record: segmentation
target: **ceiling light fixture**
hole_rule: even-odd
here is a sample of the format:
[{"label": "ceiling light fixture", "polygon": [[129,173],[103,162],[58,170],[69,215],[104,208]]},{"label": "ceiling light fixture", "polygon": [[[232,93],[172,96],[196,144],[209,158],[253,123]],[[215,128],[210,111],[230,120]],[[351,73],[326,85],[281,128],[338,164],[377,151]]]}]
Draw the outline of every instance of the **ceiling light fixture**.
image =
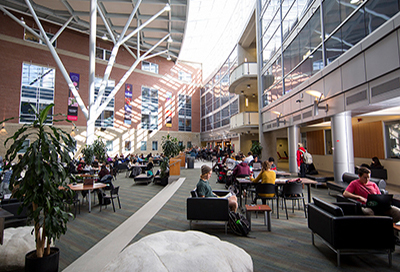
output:
[{"label": "ceiling light fixture", "polygon": [[164,9],[166,11],[170,11],[171,10],[171,6],[167,3]]},{"label": "ceiling light fixture", "polygon": [[250,83],[249,85],[248,83],[247,88],[250,89],[251,87]]},{"label": "ceiling light fixture", "polygon": [[103,34],[102,39],[106,41],[107,39],[108,41],[108,36],[107,38],[106,34]]},{"label": "ceiling light fixture", "polygon": [[171,57],[168,53],[167,60],[170,61],[171,61]]},{"label": "ceiling light fixture", "polygon": [[173,41],[173,39],[171,37],[170,35],[167,41],[168,43],[172,43]]}]

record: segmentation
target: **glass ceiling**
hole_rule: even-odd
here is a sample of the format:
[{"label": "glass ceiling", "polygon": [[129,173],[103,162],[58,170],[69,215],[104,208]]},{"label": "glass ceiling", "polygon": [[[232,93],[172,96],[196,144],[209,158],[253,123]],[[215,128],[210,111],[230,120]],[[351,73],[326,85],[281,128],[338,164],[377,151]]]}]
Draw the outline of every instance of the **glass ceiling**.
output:
[{"label": "glass ceiling", "polygon": [[226,59],[237,43],[255,5],[255,0],[190,0],[185,35],[178,60],[201,63],[203,67],[203,80],[206,80]]}]

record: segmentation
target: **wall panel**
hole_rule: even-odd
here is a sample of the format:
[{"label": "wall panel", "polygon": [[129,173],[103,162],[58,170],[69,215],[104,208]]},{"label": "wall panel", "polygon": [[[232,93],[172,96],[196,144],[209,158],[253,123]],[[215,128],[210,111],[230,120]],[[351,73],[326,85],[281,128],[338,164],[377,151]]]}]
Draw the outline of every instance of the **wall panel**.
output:
[{"label": "wall panel", "polygon": [[324,155],[324,139],[323,130],[319,130],[317,131],[313,131],[307,132],[307,151],[313,155]]},{"label": "wall panel", "polygon": [[371,158],[376,156],[380,159],[384,159],[384,140],[382,123],[380,120],[375,122],[354,124],[353,127],[353,136],[354,156],[361,158]]}]

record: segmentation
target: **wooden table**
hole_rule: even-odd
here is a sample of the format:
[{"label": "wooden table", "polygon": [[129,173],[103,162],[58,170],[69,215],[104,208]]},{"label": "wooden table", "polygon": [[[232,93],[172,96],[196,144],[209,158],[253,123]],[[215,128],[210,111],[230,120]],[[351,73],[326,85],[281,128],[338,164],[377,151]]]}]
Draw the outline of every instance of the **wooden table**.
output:
[{"label": "wooden table", "polygon": [[[311,185],[314,184],[314,185],[319,183],[318,182],[310,179],[308,178],[300,178],[303,185],[304,183],[307,187],[308,197],[308,203],[311,203]],[[276,179],[274,184],[281,185],[285,184],[287,179]]]},{"label": "wooden table", "polygon": [[[306,178],[301,178],[301,182],[307,186],[308,198],[308,203],[311,203],[311,185],[313,184],[317,184],[317,182],[313,180]],[[241,197],[242,193],[242,185],[245,184],[252,184],[252,183],[249,179],[243,178],[237,178],[236,180],[238,181],[239,185],[239,196],[240,194],[239,202],[240,208],[242,205],[242,201]],[[276,178],[275,183],[277,185],[284,185],[288,179],[287,178],[283,179]]]},{"label": "wooden table", "polygon": [[267,226],[268,231],[271,231],[271,213],[272,209],[267,205],[245,205],[246,209],[246,217],[249,222],[250,229],[251,231],[251,212],[254,211],[259,212],[257,211],[264,212],[264,225],[268,225]]},{"label": "wooden table", "polygon": [[276,173],[276,177],[290,177],[291,175],[291,173],[289,173],[282,171],[275,171]]},{"label": "wooden table", "polygon": [[103,183],[95,183],[92,185],[85,185],[81,183],[75,185],[71,184],[67,185],[69,186],[71,190],[76,191],[89,191],[88,193],[89,211],[90,213],[91,211],[91,195],[90,191],[98,189],[105,188],[107,185]]},{"label": "wooden table", "polygon": [[4,244],[3,243],[4,229],[5,218],[14,216],[13,215],[13,214],[4,209],[0,208],[0,245]]}]

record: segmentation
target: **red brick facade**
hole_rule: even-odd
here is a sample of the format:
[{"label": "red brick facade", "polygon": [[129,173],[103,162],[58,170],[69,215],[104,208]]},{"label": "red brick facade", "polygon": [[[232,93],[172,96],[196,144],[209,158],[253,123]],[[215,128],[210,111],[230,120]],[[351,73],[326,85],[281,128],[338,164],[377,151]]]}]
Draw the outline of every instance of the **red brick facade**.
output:
[{"label": "red brick facade", "polygon": [[[2,13],[0,17],[0,60],[2,64],[0,68],[0,119],[18,116],[20,104],[22,63],[26,62],[42,66],[47,66],[56,68],[55,91],[55,113],[67,114],[67,105],[69,92],[67,84],[46,46],[24,40],[24,29],[10,18]],[[190,94],[192,98],[192,132],[200,133],[200,94],[201,70],[182,63],[176,64],[161,57],[156,57],[146,60],[159,65],[159,74],[142,71],[140,63],[125,83],[133,85],[133,115],[131,129],[140,128],[141,113],[140,106],[141,87],[144,86],[158,89],[159,105],[159,127],[162,123],[161,130],[178,131],[178,94]],[[89,35],[67,29],[58,37],[56,49],[68,73],[72,72],[80,74],[80,85],[79,92],[86,106],[88,103],[88,94],[89,60],[88,56],[89,46]],[[116,63],[109,78],[117,83],[135,61],[133,57],[121,46],[117,56]],[[123,124],[124,102],[124,84],[115,96],[114,125]],[[172,92],[172,104],[173,111],[172,129],[165,128],[165,95],[167,91]],[[181,69],[192,74],[193,83],[187,84],[178,79],[178,73]],[[96,59],[96,77],[103,77],[104,72],[107,62]],[[55,34],[60,27],[42,21],[46,32]],[[15,14],[17,18],[23,16],[26,24],[34,29],[38,29],[32,18],[25,15]],[[113,49],[111,43],[98,39],[96,46],[109,50]],[[86,126],[86,119],[79,108],[77,126]]]}]

